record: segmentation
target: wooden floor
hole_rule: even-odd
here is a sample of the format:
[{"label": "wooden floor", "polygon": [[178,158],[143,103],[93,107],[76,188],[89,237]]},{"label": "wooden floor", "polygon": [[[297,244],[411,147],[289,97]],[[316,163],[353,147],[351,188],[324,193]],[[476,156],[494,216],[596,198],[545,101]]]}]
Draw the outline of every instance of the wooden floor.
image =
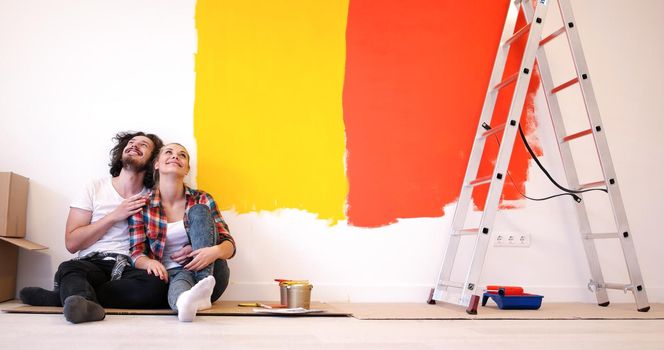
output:
[{"label": "wooden floor", "polygon": [[218,349],[405,349],[493,349],[664,349],[664,320],[362,320],[351,317],[273,317],[239,316],[198,316],[194,323],[181,323],[172,315],[108,315],[104,321],[75,325],[67,323],[61,314],[20,314],[0,313],[0,348],[5,349],[161,349],[201,349],[214,347]]}]

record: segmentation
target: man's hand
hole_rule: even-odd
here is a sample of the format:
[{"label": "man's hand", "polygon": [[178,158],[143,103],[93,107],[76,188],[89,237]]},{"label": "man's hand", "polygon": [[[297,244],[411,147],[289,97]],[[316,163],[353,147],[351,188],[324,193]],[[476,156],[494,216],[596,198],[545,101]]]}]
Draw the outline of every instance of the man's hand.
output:
[{"label": "man's hand", "polygon": [[152,259],[149,259],[151,260],[147,262],[145,269],[146,269],[148,274],[150,274],[154,275],[158,277],[165,282],[168,282],[168,273],[166,269],[162,263],[156,260]]},{"label": "man's hand", "polygon": [[219,251],[218,246],[208,247],[200,249],[193,251],[187,256],[193,258],[184,268],[191,271],[198,271],[202,269],[215,262],[215,261],[219,256]]},{"label": "man's hand", "polygon": [[188,255],[192,252],[192,248],[191,245],[186,245],[178,251],[170,256],[171,259],[181,265],[186,265],[184,264],[188,262],[192,259]]},{"label": "man's hand", "polygon": [[126,220],[130,216],[141,211],[142,207],[146,204],[146,195],[138,194],[125,199],[122,201],[120,205],[107,216],[111,217],[115,222]]}]

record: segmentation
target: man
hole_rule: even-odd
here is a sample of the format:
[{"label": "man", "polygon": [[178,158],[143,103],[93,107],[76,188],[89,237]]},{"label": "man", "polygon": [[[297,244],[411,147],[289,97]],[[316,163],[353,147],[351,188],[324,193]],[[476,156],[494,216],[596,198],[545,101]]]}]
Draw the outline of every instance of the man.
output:
[{"label": "man", "polygon": [[127,218],[140,210],[144,206],[147,192],[154,184],[154,161],[163,143],[155,134],[135,133],[120,133],[115,136],[116,146],[111,150],[110,177],[97,180],[88,185],[83,194],[72,202],[66,225],[65,246],[70,253],[79,253],[77,258],[61,263],[55,276],[55,289],[51,291],[35,287],[21,289],[20,298],[26,304],[41,306],[63,306],[65,319],[73,323],[99,321],[105,318],[104,307],[127,308],[166,308],[167,285],[157,277],[132,266],[128,258],[129,240]]}]

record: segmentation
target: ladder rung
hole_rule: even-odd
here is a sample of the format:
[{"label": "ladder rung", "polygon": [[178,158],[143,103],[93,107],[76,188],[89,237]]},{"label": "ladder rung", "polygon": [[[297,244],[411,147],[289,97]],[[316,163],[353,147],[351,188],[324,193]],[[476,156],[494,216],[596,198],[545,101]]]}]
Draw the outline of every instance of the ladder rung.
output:
[{"label": "ladder rung", "polygon": [[592,129],[589,129],[579,132],[567,136],[562,139],[562,142],[567,142],[580,137],[587,135],[592,133]]},{"label": "ladder rung", "polygon": [[539,45],[542,46],[560,35],[561,34],[565,32],[565,28],[564,26],[562,27],[545,38],[540,41]]},{"label": "ladder rung", "polygon": [[518,73],[518,72],[511,75],[503,81],[497,85],[496,85],[494,89],[497,90],[501,89],[506,86],[513,82],[517,79]]},{"label": "ladder rung", "polygon": [[440,283],[441,286],[449,287],[454,288],[463,289],[465,284],[466,283],[445,280]]},{"label": "ladder rung", "polygon": [[504,46],[512,45],[511,44],[511,43],[518,39],[526,33],[528,32],[531,26],[531,24],[529,23],[518,31],[511,37],[507,40],[505,41]]},{"label": "ladder rung", "polygon": [[469,182],[468,185],[469,186],[477,186],[491,182],[492,176],[487,176],[479,178],[478,178]]},{"label": "ladder rung", "polygon": [[477,228],[467,228],[469,229],[464,229],[457,231],[452,234],[452,236],[459,236],[476,235],[479,231],[479,229]]},{"label": "ladder rung", "polygon": [[618,233],[594,233],[590,234],[586,234],[583,236],[585,240],[586,239],[600,239],[619,238]]},{"label": "ladder rung", "polygon": [[621,290],[625,291],[634,289],[633,285],[629,284],[609,283],[604,283],[604,286],[602,286],[606,289],[610,289]]},{"label": "ladder rung", "polygon": [[605,185],[607,183],[604,181],[595,181],[597,182],[593,182],[580,185],[577,188],[577,190],[582,190],[599,186]]},{"label": "ladder rung", "polygon": [[503,130],[505,126],[505,122],[501,124],[496,126],[488,130],[481,134],[480,138],[485,138],[489,136],[499,132]]},{"label": "ladder rung", "polygon": [[551,90],[551,94],[557,93],[557,92],[566,88],[578,82],[578,77],[575,77],[569,81],[560,85],[556,87]]}]

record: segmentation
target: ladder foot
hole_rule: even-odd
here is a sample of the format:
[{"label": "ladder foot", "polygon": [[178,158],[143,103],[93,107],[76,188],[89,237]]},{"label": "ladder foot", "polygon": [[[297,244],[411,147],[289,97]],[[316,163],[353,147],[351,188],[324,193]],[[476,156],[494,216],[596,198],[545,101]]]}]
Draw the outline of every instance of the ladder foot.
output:
[{"label": "ladder foot", "polygon": [[650,306],[645,307],[637,310],[640,312],[648,312],[650,310]]},{"label": "ladder foot", "polygon": [[436,302],[433,298],[434,290],[434,288],[431,288],[427,301],[427,304],[434,305],[436,304]]},{"label": "ladder foot", "polygon": [[466,310],[467,313],[472,315],[476,315],[480,297],[476,295],[472,295],[468,306]]},{"label": "ladder foot", "polygon": [[609,306],[610,302],[611,301],[607,301],[607,302],[597,304],[602,307],[606,307]]}]

